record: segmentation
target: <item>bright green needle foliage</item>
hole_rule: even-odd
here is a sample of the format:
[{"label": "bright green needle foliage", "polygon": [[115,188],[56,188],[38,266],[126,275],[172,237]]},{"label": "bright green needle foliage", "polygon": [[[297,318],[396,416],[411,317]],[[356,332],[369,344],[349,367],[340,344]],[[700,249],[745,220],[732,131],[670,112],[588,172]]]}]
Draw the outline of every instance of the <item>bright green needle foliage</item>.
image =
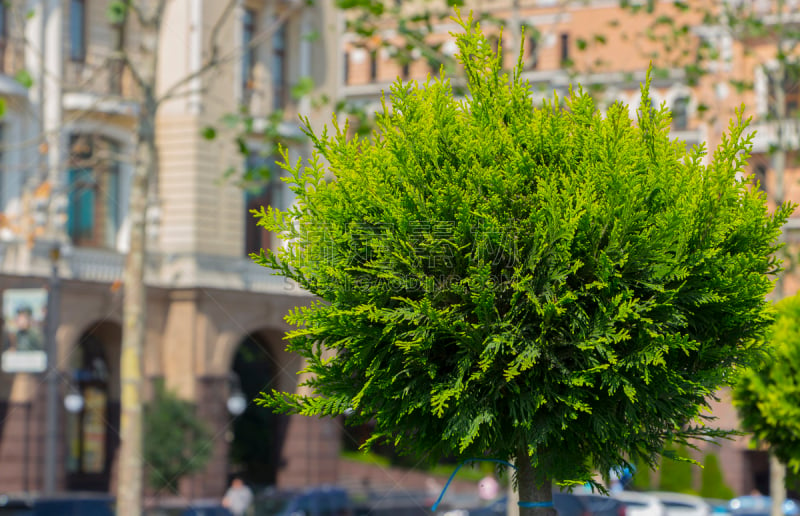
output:
[{"label": "bright green needle foliage", "polygon": [[742,419],[742,426],[753,433],[755,438],[766,442],[777,457],[796,473],[800,471],[800,295],[784,299],[776,304],[778,314],[773,328],[767,339],[769,347],[761,364],[745,372],[734,391],[734,402]]},{"label": "bright green needle foliage", "polygon": [[261,402],[278,410],[309,415],[337,415],[352,407],[354,422],[376,421],[372,442],[388,440],[403,450],[434,460],[449,455],[514,459],[529,454],[533,468],[558,481],[589,481],[592,468],[604,471],[637,458],[653,466],[665,440],[716,434],[699,418],[709,396],[730,379],[730,368],[750,359],[757,339],[773,320],[765,296],[780,265],[773,255],[780,230],[792,208],[785,205],[769,216],[763,194],[735,178],[743,169],[750,145],[741,117],[707,165],[703,148],[686,154],[684,142],[670,140],[668,110],[651,107],[646,83],[637,125],[630,120],[627,106],[617,103],[601,114],[590,97],[580,92],[536,109],[518,66],[512,77],[501,74],[499,58],[470,19],[458,39],[469,95],[456,99],[446,78],[422,85],[396,83],[371,141],[349,138],[346,126],[311,136],[316,152],[308,164],[286,165],[298,203],[287,211],[261,210],[261,225],[282,235],[288,244],[276,254],[263,252],[256,261],[296,281],[321,300],[290,312],[289,349],[307,359],[309,395],[273,392]]}]

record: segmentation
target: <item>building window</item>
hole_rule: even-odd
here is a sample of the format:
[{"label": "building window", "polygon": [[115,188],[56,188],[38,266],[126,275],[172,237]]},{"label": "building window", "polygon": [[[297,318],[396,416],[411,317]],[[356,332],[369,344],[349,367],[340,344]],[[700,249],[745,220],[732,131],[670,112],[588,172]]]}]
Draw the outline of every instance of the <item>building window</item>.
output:
[{"label": "building window", "polygon": [[67,174],[68,188],[67,231],[74,245],[115,248],[118,231],[121,223],[120,202],[120,169],[118,160],[119,150],[117,145],[109,140],[88,135],[73,135],[70,139],[70,167]]},{"label": "building window", "polygon": [[242,71],[241,84],[242,90],[246,95],[254,89],[254,76],[256,60],[256,50],[253,43],[256,27],[255,29],[256,14],[253,10],[249,9],[244,10],[242,25],[242,46],[243,50],[242,63]]},{"label": "building window", "polygon": [[674,101],[672,109],[672,128],[679,131],[688,129],[688,112],[689,98],[685,96],[679,96]]},{"label": "building window", "polygon": [[570,60],[569,43],[569,33],[562,33],[560,36],[560,60],[563,65],[568,64]]},{"label": "building window", "polygon": [[403,80],[407,80],[410,76],[410,61],[406,60],[405,60],[402,65],[401,70],[402,78]]},{"label": "building window", "polygon": [[370,53],[370,82],[376,82],[378,75],[378,54],[377,50],[372,50]]},{"label": "building window", "polygon": [[[271,249],[277,242],[275,235],[257,224],[257,219],[252,215],[251,210],[259,210],[270,206],[283,210],[288,207],[283,183],[280,178],[283,169],[275,165],[275,156],[263,156],[257,153],[252,153],[247,159],[246,166],[248,171],[269,170],[270,178],[265,183],[245,190],[245,254],[258,253],[263,249]],[[252,174],[257,177],[259,173]]]},{"label": "building window", "polygon": [[[125,60],[120,57],[111,57],[109,64],[109,92],[113,94],[122,95],[123,79],[122,81],[125,65]],[[124,15],[122,19],[111,24],[112,34],[113,32],[112,42],[113,48],[119,56],[123,55],[123,51],[125,44],[127,19]]]},{"label": "building window", "polygon": [[287,39],[287,32],[285,23],[273,34],[272,41],[272,79],[273,109],[281,109],[286,106],[288,90],[286,85],[287,71],[287,61],[286,57]]},{"label": "building window", "polygon": [[[800,112],[800,64],[787,64],[784,71],[784,77],[782,83],[782,88],[784,97],[785,113],[785,117],[796,117]],[[777,82],[771,73],[768,77],[769,101],[769,113],[774,118],[779,116],[776,102],[778,90],[776,89]]]},{"label": "building window", "polygon": [[529,50],[527,63],[527,69],[533,70],[538,67],[539,59],[538,39],[535,37],[528,37],[528,44]]},{"label": "building window", "polygon": [[83,62],[86,57],[86,0],[70,0],[69,23],[70,59],[73,61]]},{"label": "building window", "polygon": [[350,54],[347,50],[343,54],[343,84],[347,85],[350,81]]},{"label": "building window", "polygon": [[0,71],[6,72],[5,65],[5,56],[8,40],[8,6],[3,0],[0,4]]}]

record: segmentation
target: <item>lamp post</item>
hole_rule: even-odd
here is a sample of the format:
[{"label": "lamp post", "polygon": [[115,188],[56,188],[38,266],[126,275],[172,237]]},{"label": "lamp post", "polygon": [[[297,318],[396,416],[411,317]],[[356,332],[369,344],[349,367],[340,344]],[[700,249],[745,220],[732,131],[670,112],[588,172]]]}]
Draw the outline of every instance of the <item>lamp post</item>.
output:
[{"label": "lamp post", "polygon": [[80,413],[84,406],[84,399],[82,395],[78,389],[73,385],[72,385],[68,394],[64,398],[64,404],[65,408],[68,412],[72,414],[76,414]]},{"label": "lamp post", "polygon": [[230,377],[231,385],[231,393],[226,402],[226,406],[229,413],[235,418],[242,414],[247,409],[248,402],[241,389],[240,379],[236,373],[231,373]]},{"label": "lamp post", "polygon": [[59,383],[57,361],[57,347],[56,336],[59,324],[60,294],[60,279],[58,271],[58,266],[60,255],[60,246],[56,243],[50,250],[51,268],[50,289],[47,301],[47,380],[46,403],[46,440],[45,445],[44,494],[49,495],[55,493],[57,473],[57,454],[58,420],[59,411],[58,402],[58,387]]}]

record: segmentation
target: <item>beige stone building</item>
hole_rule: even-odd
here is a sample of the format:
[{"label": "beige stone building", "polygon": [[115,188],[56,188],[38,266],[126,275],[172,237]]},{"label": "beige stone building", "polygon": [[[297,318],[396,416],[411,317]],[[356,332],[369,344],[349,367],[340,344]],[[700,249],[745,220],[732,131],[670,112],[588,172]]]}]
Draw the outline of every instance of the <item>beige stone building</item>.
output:
[{"label": "beige stone building", "polygon": [[[597,98],[600,109],[619,99],[630,105],[632,118],[641,101],[640,86],[651,63],[654,67],[651,92],[655,104],[663,104],[672,111],[672,134],[690,146],[704,142],[712,152],[739,106],[745,105],[744,117],[752,117],[750,128],[756,131],[749,169],[742,174],[744,179],[758,179],[773,208],[777,199],[800,201],[800,170],[796,157],[800,136],[798,123],[800,84],[800,54],[795,41],[781,40],[790,53],[783,85],[784,110],[778,110],[777,50],[782,26],[797,28],[799,2],[784,2],[785,12],[777,13],[777,1],[692,0],[684,3],[667,0],[630,0],[628,9],[621,9],[619,0],[466,0],[461,13],[492,17],[482,25],[492,41],[503,44],[505,67],[512,68],[522,47],[523,79],[529,81],[535,97],[566,96],[570,85],[580,83]],[[399,78],[421,82],[438,74],[440,61],[449,62],[457,49],[451,34],[462,29],[447,17],[434,14],[428,40],[437,45],[431,55],[412,50],[410,57],[383,44],[403,45],[407,41],[391,9],[422,12],[431,2],[394,2],[377,35],[366,39],[346,30],[342,38],[343,98],[370,111],[380,108],[380,94]],[[768,471],[766,452],[751,450],[746,436],[706,449],[721,456],[726,483],[739,494],[749,494],[755,487],[767,493]],[[703,12],[738,7],[764,24],[764,35],[749,37],[732,24],[704,24]],[[738,422],[727,393],[722,393],[722,403],[714,403],[714,412],[722,428],[737,428]],[[800,213],[796,212],[785,228],[784,236],[790,256],[796,256],[800,235]],[[794,294],[798,288],[798,273],[790,266],[776,292],[775,297]],[[701,63],[707,73],[696,76],[688,66],[700,52],[705,57]],[[786,149],[785,159],[769,150],[775,147]],[[522,25],[526,28],[523,39],[519,36]],[[505,26],[500,41],[500,25]]]},{"label": "beige stone building", "polygon": [[[204,472],[183,482],[181,491],[190,496],[220,496],[232,473],[242,474],[253,484],[305,485],[329,482],[335,478],[339,430],[334,422],[274,416],[251,403],[240,416],[229,413],[227,401],[240,390],[249,399],[272,387],[293,390],[301,363],[283,350],[284,316],[291,307],[308,302],[309,295],[251,262],[248,253],[280,244],[255,224],[247,209],[266,204],[285,207],[293,201],[276,168],[268,184],[244,189],[237,181],[246,165],[224,120],[244,108],[254,119],[242,142],[254,151],[250,167],[270,166],[262,133],[276,110],[284,111],[278,127],[294,158],[308,153],[297,122],[299,113],[316,121],[329,119],[327,107],[293,99],[290,89],[309,76],[317,88],[307,99],[323,91],[334,98],[337,85],[337,26],[331,3],[278,0],[241,0],[226,11],[226,1],[168,0],[159,45],[158,90],[162,93],[199,71],[216,47],[224,64],[184,82],[162,106],[156,121],[160,172],[148,201],[147,334],[143,360],[147,383],[162,378],[167,387],[193,403],[211,431],[212,460]],[[119,443],[121,280],[129,233],[128,191],[131,179],[135,118],[142,106],[130,70],[120,58],[122,49],[135,61],[139,42],[135,16],[110,21],[111,0],[17,0],[0,3],[0,95],[6,107],[0,126],[0,280],[9,335],[28,290],[46,288],[61,295],[50,314],[59,316],[56,332],[58,399],[56,489],[113,491]],[[44,373],[14,373],[10,362],[0,375],[0,492],[43,490],[47,473],[46,418],[47,381]],[[66,410],[61,400],[78,392],[83,403]],[[214,141],[202,137],[206,126],[216,126],[220,134]],[[33,307],[34,322],[43,317],[44,307]]]}]

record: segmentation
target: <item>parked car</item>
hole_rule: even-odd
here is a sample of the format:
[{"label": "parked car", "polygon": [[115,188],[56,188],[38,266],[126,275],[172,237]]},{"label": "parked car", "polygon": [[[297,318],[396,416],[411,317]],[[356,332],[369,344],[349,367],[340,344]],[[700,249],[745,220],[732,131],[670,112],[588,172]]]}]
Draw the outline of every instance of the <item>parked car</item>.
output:
[{"label": "parked car", "polygon": [[[769,516],[771,508],[771,497],[767,496],[742,496],[730,500],[728,506],[731,516]],[[796,500],[790,499],[786,499],[783,504],[783,512],[785,516],[796,516],[800,515],[800,503]]]},{"label": "parked car", "polygon": [[712,512],[711,506],[699,496],[670,492],[653,491],[647,493],[657,498],[664,505],[666,512],[666,516],[710,516]]},{"label": "parked car", "polygon": [[71,494],[43,497],[28,495],[8,495],[2,494],[0,498],[0,516],[114,516],[114,498],[106,495],[82,494]]},{"label": "parked car", "polygon": [[153,507],[149,507],[144,510],[144,516],[232,516],[232,513],[226,508],[222,506],[220,500],[216,499],[199,499],[188,501],[181,500],[169,501],[164,501]]},{"label": "parked car", "polygon": [[322,486],[301,491],[279,490],[269,488],[257,494],[254,501],[254,516],[350,516],[353,512],[353,507],[347,493],[343,488]]},{"label": "parked car", "polygon": [[712,516],[730,516],[729,504],[729,500],[716,499],[708,498],[703,498],[711,507]]},{"label": "parked car", "polygon": [[666,509],[659,499],[649,494],[632,491],[621,491],[611,494],[615,499],[619,500],[625,505],[627,516],[666,516]]},{"label": "parked car", "polygon": [[[627,516],[625,505],[619,500],[614,498],[597,494],[586,494],[559,492],[553,492],[553,499],[554,507],[560,516]],[[503,497],[479,508],[467,509],[459,509],[445,512],[442,516],[505,516],[508,502],[507,497]]]},{"label": "parked car", "polygon": [[461,516],[505,516],[507,511],[508,497],[501,497],[491,502],[487,505],[482,507],[473,509],[466,511],[466,515]]},{"label": "parked car", "polygon": [[627,516],[626,506],[619,500],[612,497],[596,494],[553,492],[553,499],[554,507],[558,512],[559,516]]}]

